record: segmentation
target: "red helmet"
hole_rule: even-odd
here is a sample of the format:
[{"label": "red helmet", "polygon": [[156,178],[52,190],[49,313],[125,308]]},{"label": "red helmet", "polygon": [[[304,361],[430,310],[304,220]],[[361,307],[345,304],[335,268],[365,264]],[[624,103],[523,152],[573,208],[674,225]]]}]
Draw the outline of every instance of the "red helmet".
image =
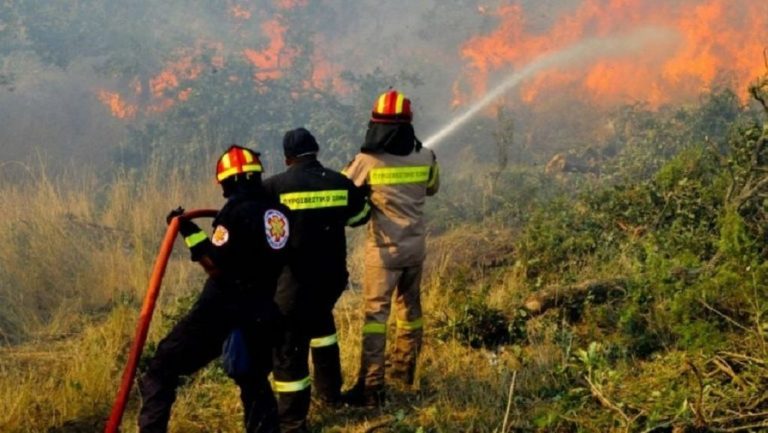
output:
[{"label": "red helmet", "polygon": [[219,183],[232,176],[245,173],[254,172],[261,173],[263,169],[259,158],[260,154],[243,147],[233,145],[219,158],[216,169],[216,178]]},{"label": "red helmet", "polygon": [[373,107],[371,118],[371,122],[384,123],[410,123],[412,119],[411,102],[405,95],[395,90],[390,90],[380,95],[377,99]]}]

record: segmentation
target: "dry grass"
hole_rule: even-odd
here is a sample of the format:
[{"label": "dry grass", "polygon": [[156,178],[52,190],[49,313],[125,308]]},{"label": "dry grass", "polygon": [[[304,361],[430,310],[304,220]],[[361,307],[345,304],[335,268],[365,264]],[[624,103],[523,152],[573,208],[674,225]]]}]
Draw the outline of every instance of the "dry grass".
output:
[{"label": "dry grass", "polygon": [[[167,175],[154,167],[142,175],[120,174],[107,185],[92,174],[65,175],[53,180],[42,175],[18,185],[3,184],[0,196],[0,242],[9,247],[0,249],[0,334],[5,341],[0,352],[0,432],[88,432],[100,430],[113,400],[137,316],[138,308],[163,230],[165,213],[177,204],[216,207],[222,202],[214,185]],[[515,357],[470,349],[454,342],[441,342],[428,332],[416,391],[393,390],[393,403],[379,411],[344,409],[337,412],[312,411],[311,418],[318,431],[363,432],[375,427],[380,431],[414,431],[421,426],[429,430],[491,432],[498,428],[503,417],[511,372],[520,366]],[[235,432],[241,429],[241,410],[237,388],[214,367],[195,376],[179,393],[172,422],[171,432]],[[346,385],[353,384],[359,361],[361,318],[359,283],[363,270],[360,247],[364,229],[350,233],[350,258],[351,288],[338,304],[337,315]],[[190,264],[183,248],[177,248],[165,279],[159,308],[168,307],[178,295],[199,290],[203,272]],[[443,275],[455,265],[454,260],[440,253],[430,266],[431,274],[425,283],[426,323],[446,304]],[[125,417],[123,433],[136,432],[135,420],[138,401],[134,394]],[[158,342],[165,325],[163,315],[156,315],[149,342]]]}]

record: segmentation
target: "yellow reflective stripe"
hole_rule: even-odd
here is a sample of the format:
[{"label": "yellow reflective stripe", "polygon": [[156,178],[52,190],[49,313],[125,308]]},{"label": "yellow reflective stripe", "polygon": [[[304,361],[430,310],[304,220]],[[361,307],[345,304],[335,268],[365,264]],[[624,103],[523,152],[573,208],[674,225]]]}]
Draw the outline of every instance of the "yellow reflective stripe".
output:
[{"label": "yellow reflective stripe", "polygon": [[377,104],[377,108],[376,112],[379,113],[383,113],[385,109],[386,101],[388,93],[385,93],[380,96]]},{"label": "yellow reflective stripe", "polygon": [[386,323],[374,322],[365,323],[362,329],[363,334],[386,334]]},{"label": "yellow reflective stripe", "polygon": [[375,168],[370,171],[370,185],[384,185],[407,184],[426,182],[428,181],[430,172],[430,166],[408,166],[404,167],[389,167]]},{"label": "yellow reflective stripe", "polygon": [[412,321],[405,321],[397,320],[397,327],[401,329],[408,330],[417,330],[423,328],[423,320],[421,317]]},{"label": "yellow reflective stripe", "polygon": [[248,163],[254,162],[253,161],[253,155],[249,151],[244,149],[242,152],[245,158],[245,162]]},{"label": "yellow reflective stripe", "polygon": [[309,375],[301,380],[288,382],[274,381],[274,389],[279,393],[297,392],[306,389],[310,386],[311,381]]},{"label": "yellow reflective stripe", "polygon": [[[264,170],[260,164],[247,164],[240,167],[233,167],[226,170],[222,172],[217,175],[217,179],[220,181],[232,175],[240,173],[253,172],[261,172]],[[228,155],[225,155],[225,159],[227,159]]]},{"label": "yellow reflective stripe", "polygon": [[317,191],[297,192],[280,194],[280,202],[292,210],[312,209],[345,206],[348,204],[348,190],[325,190],[323,191]]},{"label": "yellow reflective stripe", "polygon": [[439,172],[439,167],[436,163],[433,167],[433,170],[431,170],[430,175],[431,175],[427,185],[428,188],[432,188],[435,184],[438,178]]},{"label": "yellow reflective stripe", "polygon": [[222,163],[224,167],[229,168],[231,167],[231,164],[229,152],[228,152],[224,154],[222,158]]},{"label": "yellow reflective stripe", "polygon": [[186,242],[187,247],[191,248],[206,240],[207,236],[205,232],[202,231],[195,233],[184,238],[185,244]]},{"label": "yellow reflective stripe", "polygon": [[310,347],[315,348],[331,346],[337,344],[338,341],[337,334],[334,334],[322,337],[314,338],[310,339]]},{"label": "yellow reflective stripe", "polygon": [[352,217],[347,221],[347,225],[351,225],[355,224],[366,217],[369,213],[371,208],[370,207],[370,206],[367,201],[364,205],[364,206],[362,211],[356,215]]},{"label": "yellow reflective stripe", "polygon": [[403,110],[403,105],[405,97],[402,93],[397,93],[396,108],[395,114],[402,114]]}]

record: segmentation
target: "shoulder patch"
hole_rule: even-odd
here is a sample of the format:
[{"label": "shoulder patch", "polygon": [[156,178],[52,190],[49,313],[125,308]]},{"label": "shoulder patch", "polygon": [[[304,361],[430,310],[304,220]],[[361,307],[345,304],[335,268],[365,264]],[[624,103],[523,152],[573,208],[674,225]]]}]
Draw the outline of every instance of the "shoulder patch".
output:
[{"label": "shoulder patch", "polygon": [[229,237],[229,233],[227,229],[222,225],[217,225],[213,233],[211,242],[216,246],[221,246],[228,242]]},{"label": "shoulder patch", "polygon": [[272,249],[281,249],[286,245],[289,235],[289,227],[288,220],[282,212],[274,209],[268,209],[264,215],[264,220],[267,242]]}]

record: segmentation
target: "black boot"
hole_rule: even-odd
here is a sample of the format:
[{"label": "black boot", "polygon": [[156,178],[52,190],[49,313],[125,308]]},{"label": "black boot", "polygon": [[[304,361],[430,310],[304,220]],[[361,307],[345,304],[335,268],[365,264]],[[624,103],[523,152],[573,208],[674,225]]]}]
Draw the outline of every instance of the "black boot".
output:
[{"label": "black boot", "polygon": [[383,406],[385,403],[385,392],[383,387],[366,387],[362,381],[359,381],[356,385],[342,394],[342,401],[350,406],[374,408]]}]

